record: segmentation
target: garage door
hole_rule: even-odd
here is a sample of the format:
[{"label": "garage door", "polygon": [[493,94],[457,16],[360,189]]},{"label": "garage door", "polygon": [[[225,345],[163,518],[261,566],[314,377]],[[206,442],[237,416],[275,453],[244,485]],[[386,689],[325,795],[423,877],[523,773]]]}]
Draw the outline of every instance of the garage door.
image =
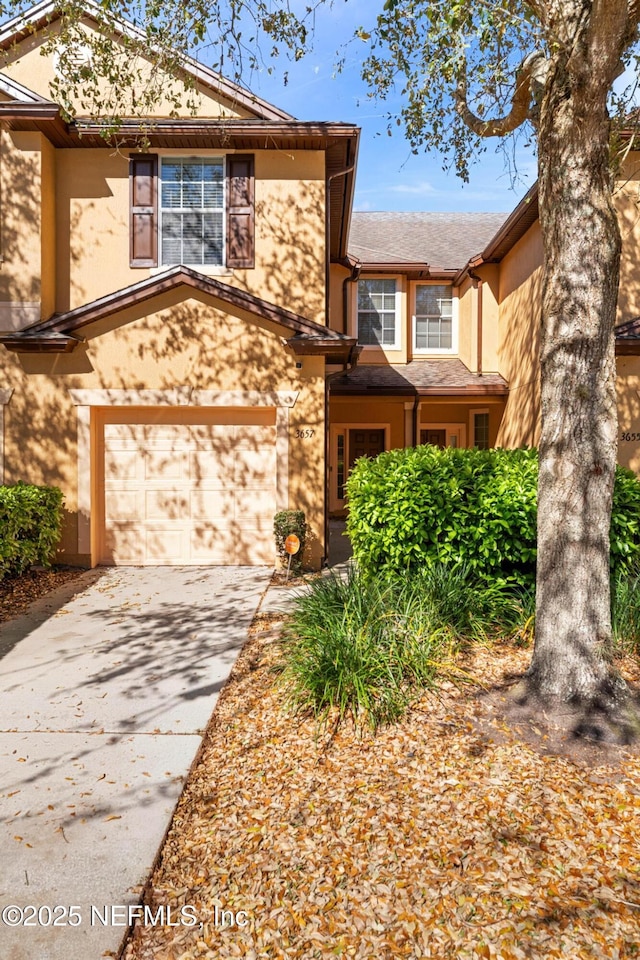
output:
[{"label": "garage door", "polygon": [[217,422],[201,423],[141,422],[104,423],[103,441],[103,527],[101,557],[103,563],[139,565],[167,565],[272,564],[274,560],[273,517],[276,510],[275,412],[271,409],[251,412],[216,412]]}]

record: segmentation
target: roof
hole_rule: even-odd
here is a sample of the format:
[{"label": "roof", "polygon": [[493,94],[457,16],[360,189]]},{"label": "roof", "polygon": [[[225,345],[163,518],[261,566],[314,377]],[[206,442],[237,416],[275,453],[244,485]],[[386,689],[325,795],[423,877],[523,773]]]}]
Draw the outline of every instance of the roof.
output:
[{"label": "roof", "polygon": [[[183,266],[175,266],[82,306],[31,325],[19,331],[0,335],[0,342],[12,352],[58,353],[72,352],[83,339],[81,332],[86,326],[132,307],[140,306],[166,292],[182,286],[212,297],[232,307],[276,323],[292,331],[294,335],[287,342],[296,353],[326,355],[339,362],[347,362],[356,347],[356,341],[247,292]],[[147,312],[153,312],[152,305]]]},{"label": "roof", "polygon": [[12,101],[14,101],[18,104],[46,104],[50,102],[35,92],[19,83],[14,79],[4,74],[0,74],[0,91],[6,95]]},{"label": "roof", "polygon": [[[238,84],[227,79],[220,74],[199,62],[194,58],[186,56],[181,60],[184,71],[205,86],[227,99],[242,106],[259,119],[272,120],[290,120],[294,119],[291,115],[253,94]],[[55,0],[43,0],[7,22],[0,27],[0,49],[8,49],[25,38],[35,33],[61,18],[63,14]],[[126,36],[148,47],[148,39],[144,32],[123,17],[119,17],[114,19],[121,35]],[[94,0],[81,0],[86,19],[97,23],[104,22],[104,12]]]},{"label": "roof", "polygon": [[331,379],[331,395],[406,395],[410,396],[435,395],[505,395],[508,391],[508,383],[497,373],[480,374],[471,372],[460,359],[414,360],[405,365],[362,365]]},{"label": "roof", "polygon": [[524,235],[539,218],[538,183],[536,182],[504,221],[482,252],[474,257],[470,258],[470,267],[477,267],[484,263],[499,263],[503,258]]},{"label": "roof", "polygon": [[[301,122],[191,58],[184,57],[184,70],[210,89],[244,107],[253,115],[245,119],[188,117],[182,118],[151,118],[147,124],[139,119],[124,118],[114,138],[104,138],[105,124],[88,117],[78,117],[72,122],[66,122],[58,106],[22,86],[5,74],[0,74],[0,91],[11,99],[0,102],[0,124],[6,129],[14,131],[36,131],[43,134],[56,148],[113,148],[114,139],[119,149],[137,146],[142,135],[152,149],[178,148],[191,150],[228,148],[241,151],[263,149],[325,151],[327,176],[329,183],[329,249],[332,260],[343,260],[346,255],[358,149],[359,128],[352,124],[331,122]],[[60,18],[61,14],[54,0],[44,0],[0,27],[0,49],[8,49],[17,42]],[[124,19],[119,19],[121,32],[139,41],[144,40],[143,32]],[[87,17],[97,23],[100,9],[93,0],[81,0]]]},{"label": "roof", "polygon": [[640,355],[640,317],[636,317],[615,327],[615,347],[617,355]]},{"label": "roof", "polygon": [[400,266],[404,263],[446,270],[459,270],[479,251],[484,249],[505,221],[507,213],[383,212],[355,212],[352,216],[348,247],[349,255],[368,267],[389,264]]}]

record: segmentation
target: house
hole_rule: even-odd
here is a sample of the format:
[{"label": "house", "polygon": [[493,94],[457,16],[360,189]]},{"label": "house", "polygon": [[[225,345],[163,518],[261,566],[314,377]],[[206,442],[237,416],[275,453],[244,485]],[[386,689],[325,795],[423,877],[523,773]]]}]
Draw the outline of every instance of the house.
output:
[{"label": "house", "polygon": [[[356,366],[329,379],[330,509],[338,513],[345,509],[344,481],[355,458],[391,448],[430,442],[439,446],[514,447],[537,444],[539,433],[539,342],[543,250],[539,224],[537,188],[533,187],[508,217],[484,214],[354,213],[347,262],[335,266],[345,287],[344,310],[335,328],[358,338],[361,352]],[[640,474],[640,286],[637,273],[637,253],[640,242],[640,153],[630,152],[620,173],[616,196],[623,239],[616,345],[619,422],[619,462]]]},{"label": "house", "polygon": [[[350,363],[357,340],[327,327],[328,263],[345,259],[359,130],[349,123],[302,123],[194,62],[184,64],[196,85],[198,115],[159,116],[147,134],[146,150],[139,150],[138,120],[124,121],[115,148],[104,140],[102,125],[89,117],[68,124],[48,93],[57,68],[56,58],[39,56],[48,32],[61,28],[54,3],[44,2],[0,30],[4,64],[0,77],[2,228],[0,258],[1,404],[3,415],[3,480],[55,484],[64,490],[67,512],[61,551],[65,561],[78,564],[273,563],[273,515],[290,506],[305,510],[311,531],[309,562],[318,566],[324,553],[325,369],[327,362]],[[97,28],[89,11],[83,22],[87,32]]]},{"label": "house", "polygon": [[[426,441],[443,446],[519,445],[536,442],[538,415],[537,323],[539,318],[541,249],[535,189],[510,214],[351,214],[360,131],[349,123],[302,123],[191,60],[183,68],[195,85],[197,114],[159,109],[140,144],[138,120],[124,118],[115,146],[103,138],[104,125],[90,116],[68,123],[49,92],[60,62],[41,53],[47,34],[61,29],[54,3],[44,1],[0,29],[0,409],[0,480],[58,484],[65,493],[66,513],[61,556],[73,564],[272,564],[274,512],[284,508],[304,509],[310,528],[307,562],[317,568],[327,556],[327,517],[345,512],[345,482],[355,458]],[[634,275],[638,236],[636,155],[631,153],[619,200],[625,237],[618,337],[622,461],[640,472],[640,305]],[[83,29],[97,29],[89,4]]]}]

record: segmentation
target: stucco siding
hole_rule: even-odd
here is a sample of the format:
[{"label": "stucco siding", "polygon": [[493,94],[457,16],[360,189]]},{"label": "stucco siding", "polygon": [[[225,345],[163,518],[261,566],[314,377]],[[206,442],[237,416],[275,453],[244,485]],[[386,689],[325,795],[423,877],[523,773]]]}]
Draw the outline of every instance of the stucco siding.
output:
[{"label": "stucco siding", "polygon": [[[301,370],[280,340],[285,331],[274,324],[240,313],[230,314],[209,301],[188,298],[176,303],[177,295],[157,300],[152,314],[136,316],[135,310],[84,329],[88,344],[67,355],[5,355],[5,380],[15,391],[5,410],[5,477],[10,484],[20,480],[62,486],[66,501],[62,555],[70,562],[90,562],[90,555],[78,551],[78,412],[71,391],[100,391],[117,397],[123,391],[154,391],[160,397],[170,396],[178,387],[188,391],[189,396],[234,392],[245,397],[253,393],[269,397],[280,390],[298,396],[287,414],[288,506],[305,510],[310,527],[310,561],[317,567],[323,552],[324,468],[324,383],[322,358],[304,358]],[[153,395],[144,401],[153,406]]]},{"label": "stucco siding", "polygon": [[500,266],[499,285],[499,371],[509,384],[509,396],[497,440],[498,446],[511,447],[537,444],[539,432],[539,332],[541,312],[542,280],[542,244],[539,226],[537,222],[505,257]]}]

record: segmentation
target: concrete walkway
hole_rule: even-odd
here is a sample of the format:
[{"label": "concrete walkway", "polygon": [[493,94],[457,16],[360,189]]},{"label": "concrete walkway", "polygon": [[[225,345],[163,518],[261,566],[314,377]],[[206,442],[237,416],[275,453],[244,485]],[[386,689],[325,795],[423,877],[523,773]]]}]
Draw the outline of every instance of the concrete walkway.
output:
[{"label": "concrete walkway", "polygon": [[262,568],[120,568],[92,571],[36,604],[29,614],[0,628],[0,957],[4,960],[94,960],[117,953],[128,928],[127,907],[136,903],[150,871],[217,698],[242,645],[272,571]]}]

